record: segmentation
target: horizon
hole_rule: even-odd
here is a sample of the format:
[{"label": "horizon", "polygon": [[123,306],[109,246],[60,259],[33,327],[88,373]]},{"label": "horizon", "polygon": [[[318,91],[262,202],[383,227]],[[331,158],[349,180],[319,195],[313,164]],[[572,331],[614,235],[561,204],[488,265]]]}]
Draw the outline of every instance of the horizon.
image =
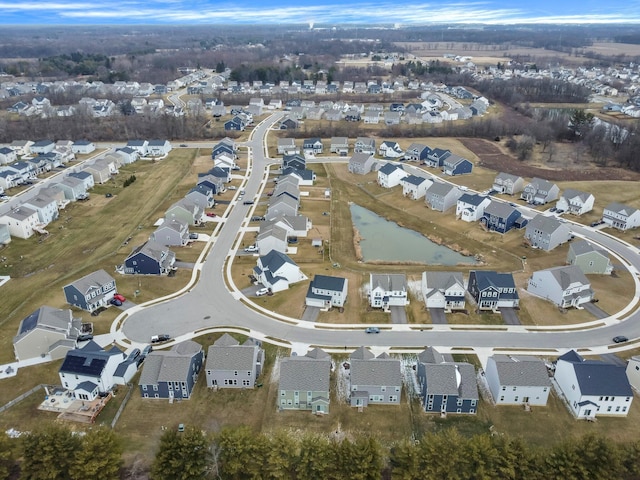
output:
[{"label": "horizon", "polygon": [[640,6],[631,6],[618,0],[603,5],[595,1],[579,2],[575,0],[562,3],[545,0],[532,5],[528,2],[512,0],[506,3],[493,0],[440,3],[406,3],[398,10],[398,4],[384,0],[357,0],[347,5],[335,0],[311,0],[302,5],[293,0],[262,0],[246,6],[230,3],[222,4],[209,0],[196,0],[192,3],[181,0],[118,0],[105,4],[97,4],[80,1],[68,2],[49,2],[34,0],[11,3],[0,0],[1,24],[5,26],[147,26],[164,25],[168,26],[211,25],[293,25],[320,26],[325,29],[344,26],[349,27],[395,28],[437,25],[493,26],[592,25],[622,24],[633,25],[640,23]]}]

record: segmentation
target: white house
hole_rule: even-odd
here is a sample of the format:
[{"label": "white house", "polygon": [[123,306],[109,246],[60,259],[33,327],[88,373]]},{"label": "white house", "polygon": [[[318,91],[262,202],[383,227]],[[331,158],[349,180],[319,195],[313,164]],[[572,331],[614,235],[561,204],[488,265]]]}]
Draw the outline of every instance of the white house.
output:
[{"label": "white house", "polygon": [[626,205],[615,202],[608,204],[604,209],[602,220],[609,226],[623,231],[640,226],[640,210]]},{"label": "white house", "polygon": [[253,270],[256,277],[263,286],[270,289],[273,293],[288,289],[290,284],[308,279],[301,271],[297,264],[285,254],[274,250],[273,250],[258,259],[257,265]]},{"label": "white house", "polygon": [[398,143],[393,141],[383,141],[378,148],[378,154],[385,158],[398,158],[403,157],[404,153],[402,149]]},{"label": "white house", "polygon": [[167,140],[155,139],[148,142],[147,149],[148,155],[153,156],[163,156],[169,153],[172,149],[171,143]]},{"label": "white house", "polygon": [[347,299],[348,287],[348,279],[342,277],[338,277],[321,275],[315,275],[309,286],[305,299],[306,306],[317,307],[327,311],[331,307],[343,307]]},{"label": "white house", "polygon": [[7,225],[11,236],[24,239],[30,238],[40,222],[37,211],[26,206],[21,206],[11,210],[0,217],[0,223]]},{"label": "white house", "polygon": [[80,140],[73,143],[71,149],[74,154],[89,154],[93,152],[96,148],[94,143],[87,140]]},{"label": "white house", "polygon": [[495,404],[500,405],[521,405],[546,406],[551,388],[551,383],[546,365],[541,359],[531,356],[493,355],[488,358],[485,370],[485,376]]},{"label": "white house", "polygon": [[396,165],[391,163],[387,163],[380,168],[377,173],[378,178],[377,180],[379,185],[385,188],[392,188],[400,184],[401,180],[406,177],[408,174],[401,165]]},{"label": "white house", "polygon": [[558,358],[554,377],[558,387],[564,396],[571,411],[576,418],[587,418],[592,419],[598,416],[627,416],[633,400],[633,391],[629,383],[624,367],[602,361],[586,360],[573,350],[572,350]]},{"label": "white house", "polygon": [[593,208],[595,198],[592,194],[572,189],[566,189],[559,198],[556,204],[557,209],[575,215],[581,215],[592,210]]},{"label": "white house", "polygon": [[286,253],[287,249],[288,231],[284,228],[271,222],[263,222],[258,233],[255,244],[260,252],[265,255],[273,250],[283,253]]},{"label": "white house", "polygon": [[522,177],[502,172],[500,172],[495,178],[491,189],[499,193],[513,195],[521,192],[524,188],[524,180]]},{"label": "white house", "polygon": [[403,195],[408,197],[414,200],[417,200],[425,196],[427,189],[433,184],[432,180],[422,177],[414,175],[408,175],[400,180],[403,190]]},{"label": "white house", "polygon": [[399,306],[403,307],[409,304],[407,293],[407,284],[406,275],[402,274],[370,274],[369,291],[369,298],[370,306],[374,308],[381,308],[386,311],[393,306]]},{"label": "white house", "polygon": [[548,251],[552,250],[558,246],[571,240],[572,236],[571,230],[566,223],[560,221],[554,216],[546,216],[539,213],[527,223],[524,238],[533,247]]},{"label": "white house", "polygon": [[55,199],[42,194],[38,194],[25,202],[24,205],[36,211],[37,212],[39,221],[41,225],[47,225],[58,218],[58,203]]},{"label": "white house", "polygon": [[636,391],[640,391],[640,356],[634,356],[629,359],[626,369],[626,374],[629,381],[631,385]]},{"label": "white house", "polygon": [[475,222],[480,220],[484,214],[485,207],[491,203],[491,201],[489,197],[473,194],[465,193],[457,200],[456,207],[456,217],[467,222]]},{"label": "white house", "polygon": [[589,281],[580,268],[576,265],[571,265],[567,266],[561,266],[534,272],[530,278],[527,285],[527,291],[533,294],[551,301],[562,308],[575,307],[579,307],[581,304],[590,302],[593,298],[594,294]]},{"label": "white house", "polygon": [[462,273],[458,272],[449,272],[427,271],[422,273],[421,289],[426,308],[441,308],[448,312],[455,310],[460,310],[465,308],[465,290]]},{"label": "white house", "polygon": [[559,190],[558,186],[544,179],[538,178],[533,178],[530,183],[525,186],[520,198],[526,201],[530,204],[541,205],[548,203],[558,198]]}]

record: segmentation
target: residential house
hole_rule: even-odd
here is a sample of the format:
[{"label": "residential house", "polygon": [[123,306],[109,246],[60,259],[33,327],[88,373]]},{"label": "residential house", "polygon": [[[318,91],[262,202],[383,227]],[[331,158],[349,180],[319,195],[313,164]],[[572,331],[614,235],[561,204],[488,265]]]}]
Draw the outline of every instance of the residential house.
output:
[{"label": "residential house", "polygon": [[276,292],[288,289],[290,284],[308,279],[293,260],[285,254],[272,249],[267,255],[260,256],[257,262],[257,266],[253,270],[258,282],[275,293]]},{"label": "residential house", "polygon": [[284,130],[290,130],[297,129],[298,127],[299,121],[296,119],[290,117],[286,117],[281,120],[281,121],[279,125],[279,129]]},{"label": "residential house", "polygon": [[425,193],[425,203],[433,210],[444,212],[457,204],[458,199],[462,196],[463,192],[462,190],[453,184],[440,182],[433,182],[427,189]]},{"label": "residential house", "polygon": [[74,142],[71,149],[74,154],[89,154],[93,152],[96,148],[94,143],[88,140],[79,140]]},{"label": "residential house", "polygon": [[114,154],[120,158],[119,165],[125,165],[133,163],[138,160],[139,156],[138,151],[132,148],[128,147],[121,148],[117,148]]},{"label": "residential house", "polygon": [[50,152],[55,148],[55,142],[48,140],[39,140],[32,144],[30,148],[30,152],[34,154],[42,154]]},{"label": "residential house", "polygon": [[581,305],[592,301],[594,294],[589,281],[578,265],[569,265],[567,266],[561,266],[533,272],[528,282],[527,287],[528,292],[553,302],[561,308],[578,307]]},{"label": "residential house", "polygon": [[363,175],[370,173],[375,162],[373,154],[365,153],[354,153],[350,159],[348,165],[348,171],[351,173]]},{"label": "residential house", "polygon": [[554,216],[547,216],[538,214],[527,223],[524,238],[532,247],[541,249],[549,252],[558,246],[571,240],[573,236],[570,229],[566,223],[560,221]]},{"label": "residential house", "polygon": [[264,352],[257,341],[249,339],[242,345],[226,332],[208,348],[207,357],[205,367],[207,387],[216,389],[221,388],[230,388],[253,389],[262,371],[264,360]]},{"label": "residential house", "polygon": [[84,171],[72,172],[68,174],[68,177],[72,177],[80,180],[83,184],[85,192],[91,189],[95,186],[95,180],[93,175],[90,172],[82,170]]},{"label": "residential house", "polygon": [[84,165],[84,170],[92,175],[94,179],[94,184],[103,184],[110,180],[112,173],[108,163],[99,159],[91,164]]},{"label": "residential house", "polygon": [[286,230],[288,236],[303,237],[307,237],[308,232],[313,226],[311,220],[307,217],[303,215],[297,215],[293,216],[287,215],[280,215],[270,220],[266,220],[261,223],[260,231],[270,225],[276,225]]},{"label": "residential house", "polygon": [[73,392],[74,397],[78,400],[85,400],[90,401],[95,400],[102,393],[106,393],[112,390],[116,383],[114,376],[116,369],[126,358],[125,354],[116,346],[112,346],[109,350],[105,350],[92,340],[79,348],[68,351],[59,369],[59,375],[62,386],[69,391]]},{"label": "residential house", "polygon": [[444,164],[445,159],[451,155],[452,155],[451,151],[439,148],[436,148],[431,150],[428,154],[424,164],[430,167],[437,168],[442,168]]},{"label": "residential house", "polygon": [[246,127],[245,119],[238,115],[237,115],[224,123],[224,131],[244,131]]},{"label": "residential house", "polygon": [[165,218],[163,221],[150,236],[150,240],[164,246],[185,246],[189,243],[190,239],[189,225],[179,219],[175,218],[169,219]]},{"label": "residential house", "polygon": [[0,224],[7,225],[11,236],[24,239],[30,238],[39,227],[40,222],[37,211],[27,206],[23,205],[12,209],[0,217]]},{"label": "residential house", "polygon": [[272,196],[264,216],[266,220],[272,220],[277,217],[284,215],[290,216],[294,216],[298,214],[299,204],[299,200],[285,193],[283,193],[278,196]]},{"label": "residential house", "polygon": [[283,156],[282,165],[282,169],[293,168],[298,170],[302,170],[306,169],[306,159],[302,156],[298,154],[288,155]]},{"label": "residential house", "polygon": [[443,309],[447,312],[465,309],[465,288],[462,273],[458,272],[449,272],[425,271],[422,275],[421,290],[424,300],[426,308],[434,308]]},{"label": "residential house", "polygon": [[17,156],[15,151],[8,147],[3,147],[1,148],[0,149],[0,164],[7,164],[12,163],[17,161]]},{"label": "residential house", "polygon": [[519,227],[524,224],[524,222],[520,213],[517,209],[503,202],[492,200],[485,208],[484,213],[480,221],[489,230],[504,234],[511,230],[513,228]]},{"label": "residential house", "polygon": [[280,410],[303,410],[310,411],[315,414],[329,414],[331,360],[328,354],[318,348],[303,356],[294,356],[283,358],[280,363],[280,375],[278,389],[277,405]]},{"label": "residential house", "polygon": [[149,143],[147,140],[129,140],[126,146],[127,147],[137,151],[140,157],[146,157],[148,153],[148,149]]},{"label": "residential house", "polygon": [[323,144],[321,138],[310,138],[303,141],[303,150],[306,155],[317,155],[323,153]]},{"label": "residential house", "polygon": [[387,163],[378,170],[377,174],[378,178],[377,180],[379,185],[385,188],[392,188],[400,184],[401,180],[405,178],[408,174],[401,165],[398,165],[390,163]]},{"label": "residential house", "polygon": [[414,161],[422,163],[426,161],[428,156],[431,152],[431,148],[423,144],[417,143],[412,143],[407,149],[405,153],[405,159],[410,161]]},{"label": "residential house", "polygon": [[479,310],[489,310],[496,311],[502,308],[515,308],[519,307],[519,297],[512,274],[508,273],[500,273],[493,271],[471,270],[467,289],[477,304]]},{"label": "residential house", "polygon": [[309,169],[304,169],[302,170],[289,167],[282,170],[282,176],[293,176],[298,178],[298,186],[312,186],[316,179],[316,175],[314,171]]},{"label": "residential house", "polygon": [[411,174],[413,175],[408,175],[401,179],[400,183],[403,189],[403,195],[412,199],[417,200],[425,196],[427,189],[433,185],[433,181],[431,179]]},{"label": "residential house", "polygon": [[18,156],[22,156],[31,154],[31,147],[34,143],[33,141],[25,140],[14,140],[9,146]]},{"label": "residential house", "polygon": [[475,369],[472,364],[457,362],[440,362],[440,354],[436,350],[434,356],[428,349],[418,355],[417,372],[417,378],[420,390],[419,395],[424,408],[427,413],[438,413],[443,416],[450,413],[469,414],[476,414],[479,399]]},{"label": "residential house", "polygon": [[87,189],[85,181],[82,180],[73,176],[68,176],[55,185],[64,193],[65,199],[71,201],[75,201],[80,199],[88,198]]},{"label": "residential house", "polygon": [[295,155],[300,153],[299,149],[295,143],[295,139],[291,138],[278,138],[277,143],[277,150],[278,154],[287,155]]},{"label": "residential house", "polygon": [[633,400],[633,392],[623,366],[595,360],[586,360],[575,351],[571,350],[558,358],[554,375],[555,381],[566,400],[572,414],[579,419],[585,418],[590,419],[600,416],[627,416]]},{"label": "residential house", "polygon": [[23,183],[22,178],[20,174],[6,167],[2,170],[0,170],[0,187],[4,190],[10,189]]},{"label": "residential house", "polygon": [[557,199],[559,192],[559,187],[546,180],[538,178],[533,178],[530,183],[525,186],[520,198],[526,201],[530,204],[539,205],[543,205]]},{"label": "residential house", "polygon": [[398,158],[403,157],[404,153],[400,146],[397,142],[391,141],[383,141],[378,149],[378,154],[383,157],[391,159],[394,158]]},{"label": "residential house", "polygon": [[561,211],[576,215],[581,215],[592,210],[593,208],[595,198],[592,194],[572,189],[566,189],[556,203],[556,208]]},{"label": "residential house", "polygon": [[399,359],[392,358],[385,354],[375,358],[367,358],[371,353],[367,350],[369,354],[364,357],[357,350],[355,356],[350,357],[349,379],[350,405],[354,407],[365,407],[376,404],[391,405],[400,405],[402,382],[401,364]]},{"label": "residential house", "polygon": [[195,187],[191,188],[185,196],[186,200],[196,205],[202,209],[209,208],[213,207],[215,203],[215,193],[214,189],[206,185],[199,183]]},{"label": "residential house", "polygon": [[305,305],[311,307],[317,307],[324,310],[328,310],[332,307],[342,308],[346,302],[348,290],[348,278],[320,275],[316,274],[310,284],[305,299]]},{"label": "residential house", "polygon": [[485,208],[491,203],[491,198],[477,194],[464,193],[457,201],[456,206],[456,217],[467,222],[475,222],[480,220],[484,215]]},{"label": "residential house", "polygon": [[468,174],[472,172],[473,165],[472,162],[466,159],[455,154],[448,155],[443,161],[442,170],[446,175],[454,176],[457,175]]},{"label": "residential house", "polygon": [[524,180],[522,177],[514,175],[508,173],[500,172],[495,178],[493,182],[492,189],[494,191],[501,194],[506,194],[513,195],[521,192],[524,188]]},{"label": "residential house", "polygon": [[168,140],[164,139],[153,139],[148,142],[147,152],[149,156],[164,156],[168,154],[172,149],[172,145]]},{"label": "residential house", "polygon": [[40,226],[45,226],[57,219],[59,214],[58,209],[58,203],[55,198],[51,198],[39,192],[38,194],[25,201],[23,205],[36,211]]},{"label": "residential house", "polygon": [[409,304],[407,292],[407,282],[405,274],[370,274],[369,291],[369,303],[372,308],[381,308],[387,312],[390,307],[397,306],[403,307]]},{"label": "residential house", "polygon": [[197,180],[197,184],[202,184],[212,189],[218,195],[224,192],[225,190],[223,179],[208,174],[204,174],[204,176],[199,176]]},{"label": "residential house", "polygon": [[175,270],[174,264],[175,262],[175,253],[170,250],[166,247],[152,240],[150,240],[135,248],[129,256],[125,260],[121,269],[123,274],[160,275],[166,275]]},{"label": "residential house", "polygon": [[531,356],[499,355],[488,356],[485,372],[485,377],[492,395],[494,403],[498,405],[517,405],[546,406],[551,388],[551,383],[546,365],[541,359]]},{"label": "residential house", "polygon": [[47,306],[41,306],[21,321],[16,335],[13,340],[14,353],[17,360],[22,361],[29,359],[48,356],[53,360],[63,358],[69,350],[75,348],[77,339],[80,334],[81,324],[81,319],[73,317],[71,309],[57,309]]},{"label": "residential house", "polygon": [[11,236],[7,225],[5,224],[0,223],[0,245],[8,245],[11,241]]},{"label": "residential house", "polygon": [[271,221],[266,221],[261,223],[260,229],[256,238],[256,246],[263,255],[275,250],[282,253],[286,253],[288,244],[288,237],[289,235],[287,229]]},{"label": "residential house", "polygon": [[636,391],[640,391],[640,356],[632,356],[628,361],[626,369],[626,374],[630,384]]},{"label": "residential house", "polygon": [[65,298],[68,304],[89,312],[92,312],[101,307],[107,307],[110,301],[117,292],[115,279],[109,275],[106,271],[102,269],[91,273],[63,287]]},{"label": "residential house", "polygon": [[347,137],[332,137],[330,143],[330,153],[336,153],[341,156],[347,156],[349,152],[349,143]]},{"label": "residential house", "polygon": [[173,346],[170,350],[152,351],[145,360],[142,372],[138,383],[142,397],[146,398],[179,399],[185,400],[190,398],[204,360],[204,353],[201,345],[191,340],[187,340]]},{"label": "residential house", "polygon": [[368,137],[358,137],[355,142],[354,147],[354,153],[362,153],[367,154],[374,155],[376,151],[375,146],[375,139]]},{"label": "residential house", "polygon": [[617,202],[612,202],[604,208],[602,220],[604,221],[606,225],[623,231],[631,229],[640,226],[640,210]]},{"label": "residential house", "polygon": [[[185,198],[183,198],[170,206],[165,213],[165,218],[171,219],[175,218],[191,225],[196,225],[202,223],[204,216],[204,208]],[[202,186],[202,183],[198,184]]]},{"label": "residential house", "polygon": [[585,240],[575,240],[570,244],[567,256],[567,263],[570,265],[576,265],[586,274],[604,274],[609,275],[613,271],[613,267],[607,251]]}]

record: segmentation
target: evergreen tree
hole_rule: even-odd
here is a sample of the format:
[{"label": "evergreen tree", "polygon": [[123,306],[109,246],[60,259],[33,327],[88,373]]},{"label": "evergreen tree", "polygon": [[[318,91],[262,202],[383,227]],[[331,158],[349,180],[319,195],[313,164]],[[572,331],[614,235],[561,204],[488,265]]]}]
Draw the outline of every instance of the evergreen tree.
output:
[{"label": "evergreen tree", "polygon": [[73,465],[76,453],[81,448],[81,440],[65,427],[55,424],[49,424],[42,429],[31,432],[22,437],[22,453],[23,461],[21,467],[22,474],[21,478],[25,480],[68,480],[72,479],[70,472]]},{"label": "evergreen tree", "polygon": [[84,480],[90,478],[99,478],[102,480],[116,480],[120,478],[122,447],[119,439],[112,430],[105,427],[91,429],[83,438],[81,448],[76,452],[73,464],[70,471],[72,480]]},{"label": "evergreen tree", "polygon": [[9,478],[11,473],[16,465],[15,448],[17,441],[10,438],[4,432],[0,432],[0,479],[5,479]]},{"label": "evergreen tree", "polygon": [[179,433],[175,430],[169,430],[161,437],[159,450],[152,465],[151,478],[155,480],[186,480],[207,478],[210,471],[211,455],[209,440],[203,431],[190,427]]}]

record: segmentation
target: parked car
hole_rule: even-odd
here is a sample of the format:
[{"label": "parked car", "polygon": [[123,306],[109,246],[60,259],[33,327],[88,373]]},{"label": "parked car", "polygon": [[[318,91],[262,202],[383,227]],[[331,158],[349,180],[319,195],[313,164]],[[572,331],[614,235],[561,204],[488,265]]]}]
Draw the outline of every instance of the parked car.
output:
[{"label": "parked car", "polygon": [[249,253],[255,253],[259,251],[258,247],[255,245],[251,245],[249,246],[244,248],[244,252]]},{"label": "parked car", "polygon": [[206,215],[206,216],[211,217],[216,217],[217,215],[215,213],[211,212],[207,212]]},{"label": "parked car", "polygon": [[119,300],[121,302],[125,302],[126,300],[126,298],[122,295],[118,293],[116,293],[113,298]]},{"label": "parked car", "polygon": [[141,354],[141,350],[139,348],[135,348],[129,355],[127,359],[132,361],[137,359]]},{"label": "parked car", "polygon": [[89,333],[84,333],[86,334],[81,334],[77,337],[77,341],[85,341],[92,340],[93,338],[93,334]]},{"label": "parked car", "polygon": [[91,316],[97,316],[103,311],[107,309],[104,307],[100,307],[98,308],[92,312],[91,311]]},{"label": "parked car", "polygon": [[364,331],[368,334],[376,334],[380,333],[380,329],[377,327],[367,327]]},{"label": "parked car", "polygon": [[189,235],[189,239],[193,240],[197,240],[199,237],[198,233],[190,233]]},{"label": "parked car", "polygon": [[150,353],[154,350],[153,349],[152,345],[146,345],[142,351],[141,355],[145,357]]},{"label": "parked car", "polygon": [[230,186],[228,186],[227,189],[230,190],[237,190],[237,187],[232,185]]},{"label": "parked car", "polygon": [[237,166],[232,167],[232,171],[239,171],[240,169],[240,167],[236,165]]},{"label": "parked car", "polygon": [[121,306],[122,306],[122,301],[119,300],[114,297],[110,300],[110,304],[118,307]]},{"label": "parked car", "polygon": [[106,198],[110,198],[114,196],[113,195],[112,193],[106,193],[105,196]]},{"label": "parked car", "polygon": [[178,146],[183,148],[188,147],[188,145],[186,144],[181,144]]},{"label": "parked car", "polygon": [[265,219],[265,217],[263,216],[252,216],[250,220],[251,221],[264,221]]},{"label": "parked car", "polygon": [[243,205],[253,205],[254,203],[254,201],[252,200],[245,200],[247,201],[243,201]]},{"label": "parked car", "polygon": [[260,289],[257,291],[256,292],[256,296],[262,296],[266,295],[270,292],[269,288],[265,288],[267,287]]},{"label": "parked car", "polygon": [[167,334],[161,334],[157,335],[153,335],[151,338],[151,342],[154,343],[164,342],[170,340],[171,338],[171,336]]},{"label": "parked car", "polygon": [[628,341],[628,338],[625,336],[617,336],[613,337],[613,342],[616,343],[623,343]]}]

